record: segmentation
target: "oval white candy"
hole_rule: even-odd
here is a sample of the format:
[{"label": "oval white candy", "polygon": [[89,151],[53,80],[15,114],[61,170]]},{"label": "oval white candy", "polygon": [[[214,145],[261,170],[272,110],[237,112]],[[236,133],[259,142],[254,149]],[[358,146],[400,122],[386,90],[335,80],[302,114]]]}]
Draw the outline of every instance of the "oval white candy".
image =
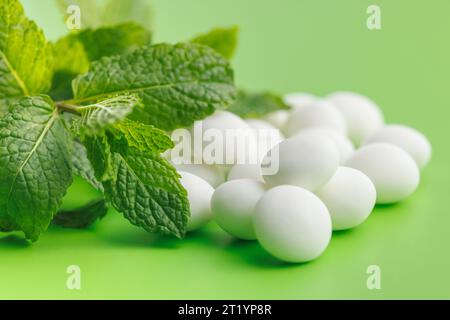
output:
[{"label": "oval white candy", "polygon": [[355,93],[347,92],[339,92],[329,95],[327,99],[333,103],[342,115],[346,125],[348,137],[352,140],[354,144],[358,147],[372,134],[383,126],[384,122],[384,118],[380,109],[373,101],[366,97]]},{"label": "oval white candy", "polygon": [[394,144],[408,152],[414,159],[420,168],[424,168],[430,161],[432,151],[431,144],[425,136],[417,130],[407,126],[401,125],[388,125],[375,132],[366,142],[366,144],[377,142],[385,142]]},{"label": "oval white candy", "polygon": [[264,120],[281,130],[283,130],[288,120],[290,115],[290,111],[286,110],[277,110],[279,111],[275,111],[268,114],[264,117]]},{"label": "oval white candy", "polygon": [[419,169],[413,158],[404,150],[392,144],[386,143],[374,143],[364,146],[356,151],[346,164],[346,166],[360,170],[368,176],[374,184],[377,192],[377,203],[382,204],[394,203],[403,200],[412,194],[416,189],[420,180],[420,174]]},{"label": "oval white candy", "polygon": [[250,179],[262,182],[264,182],[264,180],[262,176],[261,166],[258,164],[240,164],[242,165],[237,165],[233,166],[228,175],[228,181],[246,179]]},{"label": "oval white candy", "polygon": [[301,130],[313,127],[325,127],[330,128],[342,133],[346,134],[346,129],[344,120],[342,116],[331,103],[323,100],[317,100],[306,105],[299,109],[293,110],[291,115],[285,126],[284,132],[289,137],[293,136]]},{"label": "oval white candy", "polygon": [[293,186],[280,186],[267,191],[257,204],[254,217],[254,227],[257,238],[262,247],[274,256],[281,260],[294,263],[305,262],[315,259],[321,255],[329,244],[332,232],[332,226],[330,216],[326,207],[317,196],[307,190]]},{"label": "oval white candy", "polygon": [[258,150],[257,148],[258,156],[258,162],[267,154],[267,152],[271,149],[285,139],[285,138],[278,128],[275,127],[269,123],[265,121],[256,119],[247,119],[246,123],[254,130],[257,142]]},{"label": "oval white candy", "polygon": [[289,106],[294,109],[301,108],[306,105],[318,99],[317,97],[313,95],[308,93],[296,92],[297,93],[292,93],[285,95],[284,100],[285,104]]},{"label": "oval white candy", "polygon": [[[179,171],[183,172],[187,172],[197,176],[208,182],[211,186],[215,188],[221,184],[225,182],[225,175],[218,167],[210,165],[202,164],[174,164],[174,167]],[[176,161],[172,161],[172,163],[174,162]]]},{"label": "oval white candy", "polygon": [[[243,120],[235,114],[225,111],[216,111],[214,114],[201,121],[196,122],[193,129],[193,135],[194,139],[202,138],[203,144],[203,150],[194,149],[194,155],[197,159],[201,158],[207,164],[212,164],[233,165],[239,163],[248,163],[249,159],[256,158],[257,142],[253,129]],[[202,130],[198,129],[198,133],[196,129],[201,127]],[[202,137],[197,136],[202,133]],[[221,153],[221,156],[217,155]]]},{"label": "oval white candy", "polygon": [[328,209],[332,220],[333,230],[343,230],[356,227],[365,221],[372,212],[376,202],[376,190],[374,184],[365,174],[358,170],[346,167],[339,167],[336,173],[326,185],[317,192],[317,196],[324,202]]},{"label": "oval white candy", "polygon": [[273,148],[263,161],[263,177],[270,188],[279,185],[293,185],[305,188],[311,191],[315,191],[326,183],[333,175],[339,166],[340,156],[337,148],[334,142],[323,135],[312,134],[307,137],[297,136],[288,139]]},{"label": "oval white candy", "polygon": [[187,230],[192,231],[198,229],[208,223],[212,219],[211,208],[211,199],[214,192],[214,188],[201,178],[186,172],[179,172],[181,176],[180,182],[186,190],[188,194],[188,198],[190,205],[191,216],[188,221]]},{"label": "oval white candy", "polygon": [[328,128],[322,127],[318,127],[316,128],[311,128],[299,131],[297,135],[301,135],[308,136],[312,134],[317,134],[325,136],[331,139],[336,145],[338,149],[340,156],[340,164],[344,164],[348,160],[355,150],[355,149],[351,141],[344,135],[334,130]]},{"label": "oval white candy", "polygon": [[235,180],[224,183],[216,189],[211,200],[211,208],[215,222],[226,232],[235,237],[246,240],[255,240],[255,235],[253,225],[253,217],[256,204],[266,190],[263,183],[254,180],[247,179],[243,180]]}]

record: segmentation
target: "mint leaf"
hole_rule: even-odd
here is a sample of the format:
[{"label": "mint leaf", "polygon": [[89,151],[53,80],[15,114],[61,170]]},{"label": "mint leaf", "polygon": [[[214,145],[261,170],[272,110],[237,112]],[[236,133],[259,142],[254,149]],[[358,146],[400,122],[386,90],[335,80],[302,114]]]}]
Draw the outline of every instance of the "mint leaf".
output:
[{"label": "mint leaf", "polygon": [[75,79],[73,83],[74,95],[73,104],[90,103],[102,100],[106,96],[127,93],[137,93],[141,98],[144,105],[143,111],[138,109],[131,115],[130,119],[153,125],[165,130],[169,130],[179,127],[189,126],[196,120],[201,119],[213,113],[215,109],[227,107],[235,98],[235,89],[233,85],[233,72],[226,60],[211,49],[200,45],[192,44],[180,44],[174,45],[160,44],[140,48],[131,53],[119,56],[107,57],[92,63],[91,67],[89,72]]},{"label": "mint leaf", "polygon": [[55,216],[52,222],[54,224],[65,228],[69,228],[82,229],[90,226],[98,220],[103,218],[108,212],[108,207],[106,204],[105,200],[102,198],[93,201],[82,207],[74,210],[64,211],[58,212]]},{"label": "mint leaf", "polygon": [[[64,54],[65,49],[67,49],[67,42],[71,43],[78,42],[84,50],[89,61],[94,61],[106,56],[116,55],[131,52],[137,48],[144,45],[150,44],[152,36],[151,32],[141,26],[131,22],[111,26],[94,29],[86,29],[77,33],[73,33],[59,40],[56,45],[57,51],[59,52],[58,57]],[[65,62],[65,68],[60,68],[66,70],[71,68]],[[88,69],[80,71],[85,73]],[[65,52],[66,55],[71,52]]]},{"label": "mint leaf", "polygon": [[45,96],[23,98],[13,105],[10,112],[0,119],[0,229],[22,230],[27,238],[35,242],[41,233],[46,230],[54,215],[60,206],[63,197],[72,180],[70,148],[71,143],[70,136],[51,100]]},{"label": "mint leaf", "polygon": [[114,165],[117,169],[117,180],[104,181],[105,194],[107,198],[116,209],[124,214],[125,218],[129,220],[132,224],[142,228],[147,231],[174,235],[180,238],[184,236],[187,223],[190,213],[189,202],[187,198],[187,193],[179,182],[179,176],[175,169],[157,153],[143,152],[130,147],[127,151],[113,152]]},{"label": "mint leaf", "polygon": [[108,0],[103,9],[102,16],[102,23],[106,25],[111,25],[119,23],[133,21],[141,24],[145,26],[151,26],[153,18],[153,14],[152,10],[145,1],[141,0],[128,0],[124,1],[112,0]]},{"label": "mint leaf", "polygon": [[72,91],[71,82],[77,75],[87,72],[91,61],[97,60],[103,57],[127,53],[132,51],[141,46],[146,45],[151,43],[151,32],[140,26],[133,23],[124,23],[119,25],[94,29],[86,29],[76,33],[72,33],[58,40],[54,46],[55,58],[55,76],[52,88],[52,97],[58,100],[68,99],[72,97]]},{"label": "mint leaf", "polygon": [[283,101],[281,97],[275,94],[269,92],[265,92],[252,94],[246,92],[240,89],[236,102],[227,110],[245,118],[258,118],[263,116],[269,113],[279,110],[286,110],[291,109]]},{"label": "mint leaf", "polygon": [[102,182],[106,180],[115,180],[117,173],[114,167],[112,155],[106,134],[96,136],[85,136],[82,142],[85,147],[87,152],[87,156],[93,168],[95,177],[98,181]]},{"label": "mint leaf", "polygon": [[126,140],[129,147],[135,148],[141,151],[145,151],[150,150],[156,153],[161,153],[175,146],[169,136],[164,132],[150,125],[147,125],[126,119],[126,120],[115,125],[113,131],[118,137],[122,137]]},{"label": "mint leaf", "polygon": [[103,187],[101,183],[95,178],[95,174],[94,169],[92,165],[87,156],[87,151],[83,144],[77,141],[73,141],[72,162],[72,166],[73,174],[82,178],[86,181],[97,190],[103,191]]},{"label": "mint leaf", "polygon": [[28,96],[46,92],[50,87],[52,75],[53,62],[53,58],[51,46],[47,41],[43,33],[34,22],[26,18],[23,8],[18,0],[0,0],[0,110],[7,111],[7,107],[11,101],[24,96]]},{"label": "mint leaf", "polygon": [[217,52],[224,56],[226,59],[230,60],[233,56],[237,47],[238,39],[239,27],[232,27],[230,28],[217,28],[212,30],[205,34],[200,35],[191,40],[191,42],[204,45],[213,48]]},{"label": "mint leaf", "polygon": [[76,5],[80,7],[81,15],[81,28],[91,27],[95,27],[101,24],[100,13],[100,8],[95,1],[91,0],[56,0],[60,10],[66,20],[68,17],[67,9],[72,5]]},{"label": "mint leaf", "polygon": [[[88,156],[94,168],[97,177],[102,181],[106,198],[109,203],[120,212],[133,224],[142,228],[147,231],[174,235],[181,238],[184,234],[190,211],[186,192],[180,184],[178,174],[168,161],[161,157],[160,153],[172,146],[169,137],[161,131],[150,127],[145,127],[146,150],[141,150],[129,145],[145,143],[138,139],[122,136],[119,131],[126,127],[134,135],[133,122],[125,121],[121,129],[115,129],[112,134],[108,130],[104,136],[88,137],[84,142],[88,151]],[[122,126],[122,122],[114,127]]]},{"label": "mint leaf", "polygon": [[123,120],[133,111],[133,108],[141,106],[140,98],[134,94],[129,94],[127,95],[123,95],[110,98],[90,105],[79,107],[77,109],[81,116],[80,118],[74,120],[74,126],[76,131],[93,135],[101,133],[106,129]]},{"label": "mint leaf", "polygon": [[86,51],[83,43],[78,39],[78,33],[73,33],[58,40],[53,46],[54,53],[55,59],[54,68],[55,72],[61,72],[63,71],[69,74],[73,74],[77,75],[85,72],[89,69],[90,60]]}]

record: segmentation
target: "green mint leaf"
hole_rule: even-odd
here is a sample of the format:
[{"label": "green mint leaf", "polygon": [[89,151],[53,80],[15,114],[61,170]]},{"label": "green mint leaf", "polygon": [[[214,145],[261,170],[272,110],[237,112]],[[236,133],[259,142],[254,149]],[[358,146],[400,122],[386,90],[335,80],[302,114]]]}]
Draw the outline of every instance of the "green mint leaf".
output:
[{"label": "green mint leaf", "polygon": [[73,83],[75,104],[96,102],[107,96],[126,93],[136,93],[142,98],[144,109],[137,109],[130,115],[130,119],[153,125],[165,130],[188,126],[194,122],[211,114],[218,108],[225,108],[235,100],[235,89],[233,83],[233,72],[228,63],[222,56],[207,47],[194,44],[180,44],[174,45],[161,44],[152,46],[146,46],[124,55],[103,58],[99,61],[93,62],[89,72],[76,78]]},{"label": "green mint leaf", "polygon": [[279,96],[269,92],[266,92],[251,94],[241,90],[238,94],[237,101],[227,110],[245,118],[258,118],[263,116],[269,113],[279,110],[288,110],[289,108],[283,101],[283,99]]},{"label": "green mint leaf", "polygon": [[123,23],[123,24],[95,29],[86,29],[79,32],[69,34],[56,42],[54,46],[55,58],[55,75],[51,93],[52,97],[58,100],[64,100],[72,98],[72,81],[77,75],[87,72],[91,61],[94,61],[106,56],[112,56],[131,52],[137,48],[151,43],[151,32],[144,28],[133,23]]},{"label": "green mint leaf", "polygon": [[54,75],[50,92],[51,97],[57,101],[66,100],[72,98],[72,81],[77,75],[86,72],[89,68],[90,62],[83,45],[76,36],[70,35],[60,39],[53,47],[55,59],[54,71]]},{"label": "green mint leaf", "polygon": [[92,165],[87,156],[87,151],[83,144],[75,140],[73,144],[72,159],[72,166],[73,174],[82,178],[86,181],[97,190],[103,191],[103,187],[101,183],[95,178],[95,174],[94,169]]},{"label": "green mint leaf", "polygon": [[149,5],[145,1],[141,0],[125,0],[127,1],[108,0],[103,9],[102,16],[102,23],[106,25],[113,25],[119,23],[133,21],[138,23],[144,26],[151,26],[153,18],[153,12]]},{"label": "green mint leaf", "polygon": [[11,107],[10,112],[0,119],[0,229],[22,230],[28,239],[36,241],[41,233],[45,231],[61,204],[62,199],[72,181],[70,148],[71,144],[71,137],[49,97],[40,96],[38,97],[28,97],[21,99]]},{"label": "green mint leaf", "polygon": [[53,58],[51,46],[47,41],[43,33],[34,22],[25,17],[23,8],[18,0],[0,0],[0,109],[6,112],[8,104],[16,99],[25,96],[35,95],[45,92],[50,88],[52,76],[53,64]]},{"label": "green mint leaf", "polygon": [[70,5],[76,5],[80,7],[81,15],[80,17],[81,21],[81,28],[93,27],[97,27],[101,24],[100,13],[100,8],[94,0],[56,0],[56,1],[61,12],[64,17],[64,21],[68,18],[68,13],[67,11]]},{"label": "green mint leaf", "polygon": [[190,213],[189,202],[187,198],[187,193],[179,182],[179,175],[171,165],[157,153],[142,152],[132,147],[127,150],[113,153],[114,165],[117,169],[117,177],[115,181],[110,180],[104,182],[105,194],[110,203],[128,219],[132,224],[142,228],[146,231],[173,235],[180,238],[184,236],[187,223]]},{"label": "green mint leaf", "polygon": [[95,136],[85,136],[82,142],[85,147],[87,152],[87,156],[93,168],[95,177],[98,181],[102,182],[108,180],[115,180],[117,173],[114,167],[111,150],[108,141],[106,134],[102,134]]},{"label": "green mint leaf", "polygon": [[[60,39],[55,45],[58,59],[57,65],[58,69],[67,70],[72,70],[78,73],[87,71],[88,67],[83,60],[83,65],[84,69],[78,68],[74,68],[74,63],[76,66],[80,63],[73,60],[66,55],[75,54],[74,58],[81,56],[80,50],[84,51],[88,61],[94,61],[106,56],[110,56],[122,54],[130,52],[141,46],[151,44],[152,33],[145,28],[132,22],[128,22],[112,26],[102,27],[95,29],[88,28],[76,33],[72,33]],[[69,51],[76,51],[73,53]]]},{"label": "green mint leaf", "polygon": [[127,119],[124,121],[119,123],[114,126],[114,132],[117,137],[122,137],[126,140],[129,147],[135,148],[143,152],[148,151],[156,153],[162,153],[165,151],[174,147],[173,143],[169,136],[163,131],[156,128],[150,125],[146,125],[139,122],[133,121]]},{"label": "green mint leaf", "polygon": [[200,35],[191,40],[191,42],[199,44],[205,45],[212,48],[217,52],[224,56],[226,59],[230,60],[233,56],[237,47],[238,39],[239,27],[232,27],[230,28],[217,28],[212,30],[205,34]]},{"label": "green mint leaf", "polygon": [[100,198],[91,202],[84,206],[74,210],[64,211],[58,212],[55,216],[52,222],[54,224],[66,228],[82,229],[90,226],[98,220],[103,218],[108,212],[108,207],[104,199]]},{"label": "green mint leaf", "polygon": [[69,74],[73,74],[77,75],[86,72],[89,68],[90,60],[83,44],[78,38],[78,33],[72,33],[58,40],[53,46],[54,53],[55,59],[54,68],[55,72],[61,72],[63,71]]},{"label": "green mint leaf", "polygon": [[135,94],[128,94],[110,98],[90,105],[79,107],[77,109],[81,116],[80,118],[74,120],[75,131],[88,134],[98,134],[102,132],[106,129],[123,120],[132,112],[135,107],[140,107],[141,103],[140,98]]}]

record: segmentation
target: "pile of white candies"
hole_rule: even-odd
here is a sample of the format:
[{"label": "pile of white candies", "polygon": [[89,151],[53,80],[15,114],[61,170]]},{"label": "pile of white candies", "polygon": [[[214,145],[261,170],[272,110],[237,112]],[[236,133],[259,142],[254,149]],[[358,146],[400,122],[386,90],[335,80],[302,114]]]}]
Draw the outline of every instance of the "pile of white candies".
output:
[{"label": "pile of white candies", "polygon": [[275,175],[263,175],[259,165],[237,165],[229,170],[225,166],[189,165],[176,166],[182,177],[181,183],[187,189],[191,207],[191,216],[187,230],[194,230],[203,226],[212,219],[225,231],[236,238],[248,240],[258,240],[262,247],[280,260],[297,263],[313,260],[320,256],[329,244],[333,230],[343,230],[353,228],[364,222],[374,209],[375,204],[389,204],[398,202],[410,196],[417,188],[420,178],[420,170],[426,166],[431,156],[431,147],[424,135],[409,127],[401,125],[385,125],[383,114],[375,103],[366,97],[354,93],[339,92],[322,99],[305,93],[289,94],[284,101],[293,108],[289,111],[278,111],[261,120],[244,120],[230,113],[221,111],[204,120],[203,125],[209,128],[215,127],[221,130],[229,128],[276,128],[280,130],[279,138],[273,146],[279,153],[279,169]]}]

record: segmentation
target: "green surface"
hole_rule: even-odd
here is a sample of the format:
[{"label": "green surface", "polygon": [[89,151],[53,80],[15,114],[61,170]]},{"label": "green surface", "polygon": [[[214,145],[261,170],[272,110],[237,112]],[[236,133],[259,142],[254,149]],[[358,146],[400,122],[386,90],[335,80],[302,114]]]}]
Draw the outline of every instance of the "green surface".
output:
[{"label": "green surface", "polygon": [[[450,298],[450,193],[449,108],[450,4],[449,0],[417,1],[375,1],[382,7],[383,27],[382,31],[369,31],[366,27],[366,7],[374,1],[358,0],[327,1],[321,0],[279,0],[275,1],[239,0],[159,0],[153,2],[156,13],[156,40],[172,42],[191,38],[193,34],[204,32],[217,25],[239,25],[242,31],[240,45],[234,62],[238,82],[250,89],[271,89],[283,93],[299,89],[321,95],[339,89],[353,90],[369,95],[381,105],[389,122],[409,124],[423,131],[431,140],[434,150],[432,163],[423,173],[421,186],[414,196],[399,205],[378,208],[364,225],[351,231],[336,233],[326,253],[317,261],[301,265],[280,264],[263,252],[256,242],[236,242],[213,226],[182,241],[152,236],[134,227],[113,211],[90,230],[69,231],[53,227],[35,244],[29,245],[18,235],[0,235],[0,298],[283,298]],[[66,32],[52,0],[24,0],[27,13],[45,28],[47,35],[53,39]],[[82,184],[76,183],[66,200],[66,208],[91,199],[96,195]],[[71,264],[80,265],[82,274],[82,288],[79,292],[66,289],[66,268]],[[367,267],[373,264],[380,265],[382,273],[382,290],[369,291],[366,287]]]}]

